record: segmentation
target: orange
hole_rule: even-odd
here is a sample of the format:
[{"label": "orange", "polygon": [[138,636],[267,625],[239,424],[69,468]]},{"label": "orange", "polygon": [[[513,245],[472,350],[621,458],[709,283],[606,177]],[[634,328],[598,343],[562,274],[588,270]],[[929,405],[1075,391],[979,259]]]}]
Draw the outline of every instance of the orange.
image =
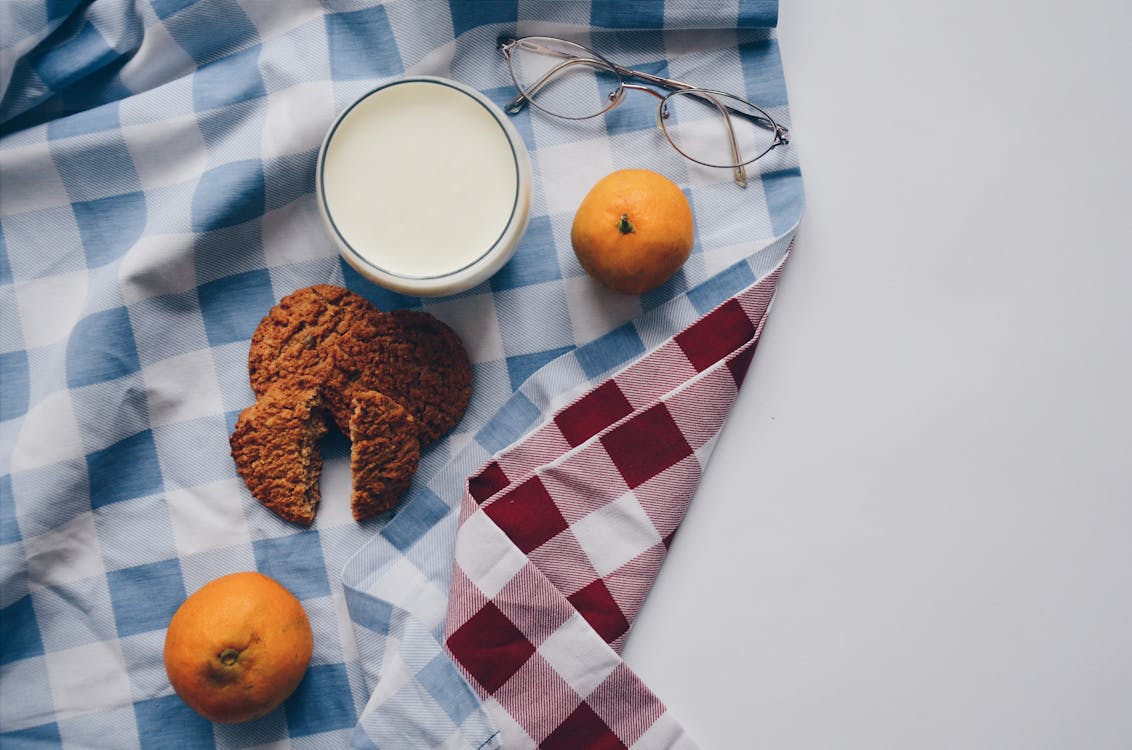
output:
[{"label": "orange", "polygon": [[694,240],[694,222],[691,208],[681,189],[668,178],[649,170],[618,170],[601,179],[583,199],[574,217],[571,234],[573,248],[582,266],[589,275],[614,291],[630,294],[639,294],[651,290],[668,280],[688,259]]},{"label": "orange", "polygon": [[276,580],[256,572],[240,572],[214,579],[186,599],[171,619],[165,640],[164,659],[167,674],[176,693],[194,710],[211,721],[233,723],[259,718],[280,705],[297,687],[309,664],[314,642],[310,622],[300,602]]}]

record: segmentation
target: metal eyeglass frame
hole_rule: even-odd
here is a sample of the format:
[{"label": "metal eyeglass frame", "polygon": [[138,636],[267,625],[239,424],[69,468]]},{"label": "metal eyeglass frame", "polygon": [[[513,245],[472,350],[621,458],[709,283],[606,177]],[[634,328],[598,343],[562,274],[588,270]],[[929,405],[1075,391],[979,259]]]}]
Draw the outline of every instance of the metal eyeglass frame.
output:
[{"label": "metal eyeglass frame", "polygon": [[[789,143],[789,130],[778,123],[764,110],[746,99],[727,92],[703,88],[618,65],[591,49],[572,41],[553,37],[530,36],[521,38],[501,37],[498,42],[499,48],[508,63],[509,72],[519,93],[503,107],[508,114],[517,114],[528,104],[552,116],[570,120],[584,120],[602,115],[620,103],[626,89],[642,91],[658,99],[657,121],[669,144],[686,159],[705,166],[734,169],[735,182],[741,187],[746,187],[748,181],[745,166],[761,158],[775,148]],[[718,109],[725,119],[733,165],[710,164],[688,155],[672,139],[665,124],[669,116],[667,103],[673,96],[686,94],[702,97]],[[607,105],[599,112],[578,117],[570,117],[543,108],[531,97],[557,73],[571,65],[584,65],[612,72],[618,79],[618,88],[609,94]],[[562,62],[555,65],[526,89],[520,84],[511,53],[518,46],[532,52],[562,58]],[[774,137],[767,148],[752,158],[744,159],[739,150],[731,120],[731,116],[738,116],[774,133]],[[719,97],[740,101],[758,114],[753,114],[727,106]],[[626,82],[626,78],[636,79],[670,90],[667,95],[640,84]],[[568,53],[546,46],[544,41],[564,45],[572,50]]]}]

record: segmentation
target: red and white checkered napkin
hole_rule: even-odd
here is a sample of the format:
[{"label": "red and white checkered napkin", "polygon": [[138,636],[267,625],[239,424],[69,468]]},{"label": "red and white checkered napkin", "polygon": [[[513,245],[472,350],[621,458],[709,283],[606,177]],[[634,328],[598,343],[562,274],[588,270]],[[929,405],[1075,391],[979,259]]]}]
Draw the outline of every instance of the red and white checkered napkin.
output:
[{"label": "red and white checkered napkin", "polygon": [[471,477],[464,495],[445,634],[447,648],[500,727],[505,748],[649,748],[694,746],[658,699],[617,655],[665,556],[752,357],[777,278],[776,272],[728,301],[613,378],[602,383]]}]

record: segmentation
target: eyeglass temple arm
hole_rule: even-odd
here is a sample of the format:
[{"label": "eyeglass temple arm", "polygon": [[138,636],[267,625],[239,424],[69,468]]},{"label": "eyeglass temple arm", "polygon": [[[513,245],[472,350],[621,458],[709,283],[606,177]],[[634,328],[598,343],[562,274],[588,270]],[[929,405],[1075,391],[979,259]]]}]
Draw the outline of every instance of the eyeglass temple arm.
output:
[{"label": "eyeglass temple arm", "polygon": [[[747,187],[748,181],[746,171],[735,134],[728,108],[708,91],[698,92],[702,99],[706,99],[718,109],[726,124],[729,144],[733,161],[737,166],[733,167],[734,179],[738,186],[743,188]],[[668,112],[666,107],[667,97],[660,93],[646,86],[632,83],[623,83],[624,88],[642,91],[658,99],[661,103],[658,110],[658,118],[667,118]],[[671,139],[665,131],[670,143],[672,143]]]},{"label": "eyeglass temple arm", "polygon": [[730,113],[745,114],[726,106],[714,96],[707,92],[697,92],[696,96],[707,100],[718,109],[726,124],[729,145],[733,161],[736,165],[733,170],[734,180],[739,187],[746,188],[748,184],[748,179],[743,157],[740,152]]},{"label": "eyeglass temple arm", "polygon": [[[726,125],[730,150],[733,161],[736,165],[733,169],[735,181],[739,187],[746,188],[748,181],[743,158],[740,151],[728,107],[721,103],[711,92],[700,90],[695,95],[707,100],[718,109],[723,118]],[[666,105],[668,97],[646,86],[632,83],[623,83],[624,88],[642,91],[660,100],[658,112],[658,118],[668,118],[668,111]]]}]

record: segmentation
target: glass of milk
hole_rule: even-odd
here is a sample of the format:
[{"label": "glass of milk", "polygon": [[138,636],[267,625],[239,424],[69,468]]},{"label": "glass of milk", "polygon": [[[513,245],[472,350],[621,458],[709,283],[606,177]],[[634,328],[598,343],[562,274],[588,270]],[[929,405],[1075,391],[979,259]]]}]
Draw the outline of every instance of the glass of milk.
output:
[{"label": "glass of milk", "polygon": [[316,188],[321,215],[342,256],[362,275],[381,286],[406,294],[430,296],[458,293],[483,281],[507,263],[526,227],[531,203],[531,168],[524,142],[501,110],[479,92],[456,81],[428,76],[396,78],[358,98],[338,116],[323,142],[317,163]]}]

